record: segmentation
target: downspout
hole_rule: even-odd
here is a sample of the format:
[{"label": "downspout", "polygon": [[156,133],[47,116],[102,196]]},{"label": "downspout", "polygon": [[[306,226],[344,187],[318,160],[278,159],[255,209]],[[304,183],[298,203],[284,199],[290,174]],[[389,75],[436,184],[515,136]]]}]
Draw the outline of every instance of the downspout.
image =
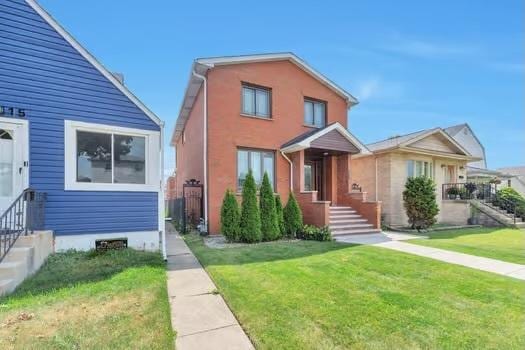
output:
[{"label": "downspout", "polygon": [[378,199],[378,160],[376,155],[375,160],[375,200],[377,203]]},{"label": "downspout", "polygon": [[283,157],[287,160],[290,165],[290,191],[293,192],[293,165],[292,161],[288,158],[282,150],[280,152]]},{"label": "downspout", "polygon": [[165,218],[164,219],[165,212],[165,198],[164,175],[164,122],[161,122],[160,127],[160,145],[159,149],[160,153],[160,190],[158,195],[159,197],[158,203],[159,202],[158,208],[159,214],[159,229],[161,234],[162,248],[161,246],[163,258],[166,262],[167,258],[166,245]]},{"label": "downspout", "polygon": [[204,91],[203,93],[204,115],[203,138],[203,173],[204,171],[203,178],[204,210],[204,218],[205,232],[208,232],[208,185],[207,158],[208,154],[207,145],[207,138],[208,116],[207,93],[207,80],[205,76],[199,74],[192,69],[192,74],[203,81],[203,87]]}]

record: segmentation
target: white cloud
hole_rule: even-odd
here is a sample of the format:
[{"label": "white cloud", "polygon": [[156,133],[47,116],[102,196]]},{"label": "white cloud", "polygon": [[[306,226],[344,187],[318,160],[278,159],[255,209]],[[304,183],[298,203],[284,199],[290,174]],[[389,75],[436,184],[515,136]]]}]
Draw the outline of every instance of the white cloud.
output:
[{"label": "white cloud", "polygon": [[377,77],[371,77],[358,82],[355,88],[351,90],[354,91],[356,96],[358,100],[362,102],[367,100],[376,99],[399,99],[403,97],[405,89],[404,84],[397,82],[389,82]]}]

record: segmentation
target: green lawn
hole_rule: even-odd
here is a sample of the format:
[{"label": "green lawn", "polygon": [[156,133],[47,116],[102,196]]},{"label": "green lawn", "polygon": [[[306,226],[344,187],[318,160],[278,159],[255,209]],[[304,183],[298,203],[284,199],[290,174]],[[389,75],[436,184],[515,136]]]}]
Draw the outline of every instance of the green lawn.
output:
[{"label": "green lawn", "polygon": [[484,228],[480,229],[468,229],[440,231],[425,233],[430,239],[412,240],[408,241],[410,243],[439,248],[480,256],[497,259],[514,263],[525,264],[525,231],[516,229],[505,229]]},{"label": "green lawn", "polygon": [[0,349],[164,349],[173,348],[174,335],[171,329],[170,316],[166,285],[166,275],[164,263],[160,255],[156,253],[147,253],[130,250],[122,250],[101,254],[73,252],[52,255],[37,274],[23,283],[14,294],[0,300]]},{"label": "green lawn", "polygon": [[188,235],[185,239],[215,281],[218,291],[222,294],[257,347],[261,349],[341,349],[345,348],[368,349],[482,349],[525,349],[525,284],[521,281],[433,260],[370,246],[354,246],[328,242],[286,242],[266,243],[239,248],[213,249],[206,247],[197,235]]}]

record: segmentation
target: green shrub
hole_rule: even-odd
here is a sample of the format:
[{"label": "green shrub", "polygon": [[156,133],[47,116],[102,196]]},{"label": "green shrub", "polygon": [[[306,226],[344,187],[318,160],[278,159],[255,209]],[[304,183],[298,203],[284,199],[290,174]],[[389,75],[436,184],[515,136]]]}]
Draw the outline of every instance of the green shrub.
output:
[{"label": "green shrub", "polygon": [[304,225],[302,230],[297,234],[297,238],[305,240],[326,241],[331,241],[332,237],[331,232],[328,226],[321,227],[321,228],[311,225]]},{"label": "green shrub", "polygon": [[259,198],[261,221],[261,225],[262,239],[265,241],[271,241],[280,238],[280,232],[279,228],[274,196],[272,187],[267,173],[265,171],[263,178],[262,184],[260,190],[260,200]]},{"label": "green shrub", "polygon": [[427,228],[436,223],[436,217],[439,211],[436,201],[435,185],[432,179],[424,177],[415,177],[407,180],[403,194],[404,205],[409,222],[412,228],[418,230]]},{"label": "green shrub", "polygon": [[285,227],[286,235],[290,238],[294,238],[297,234],[303,227],[303,219],[301,210],[293,193],[290,191],[288,201],[284,209],[283,214],[285,223]]},{"label": "green shrub", "polygon": [[261,221],[259,209],[257,202],[256,184],[250,169],[243,184],[241,214],[240,223],[240,241],[248,243],[260,242],[262,238],[261,231]]},{"label": "green shrub", "polygon": [[239,240],[240,224],[240,213],[239,206],[236,199],[235,195],[232,191],[228,189],[225,194],[222,205],[221,210],[221,232],[225,237],[228,241],[235,242]]},{"label": "green shrub", "polygon": [[275,204],[279,229],[280,233],[280,237],[286,235],[286,230],[284,222],[283,209],[281,200],[279,195],[275,195]]},{"label": "green shrub", "polygon": [[493,203],[501,208],[506,210],[511,213],[515,213],[517,217],[525,218],[525,198],[515,190],[509,187],[504,188],[496,192],[496,198]]}]

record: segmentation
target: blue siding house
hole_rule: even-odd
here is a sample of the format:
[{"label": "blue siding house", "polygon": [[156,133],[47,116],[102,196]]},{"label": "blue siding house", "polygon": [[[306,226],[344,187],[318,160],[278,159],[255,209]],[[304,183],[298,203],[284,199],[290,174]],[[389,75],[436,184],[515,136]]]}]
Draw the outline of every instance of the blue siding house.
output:
[{"label": "blue siding house", "polygon": [[0,214],[28,187],[46,193],[45,214],[45,229],[54,231],[56,250],[93,248],[97,239],[127,238],[129,246],[140,249],[157,250],[163,232],[162,139],[163,123],[126,88],[119,77],[109,72],[33,0],[0,0]]}]

